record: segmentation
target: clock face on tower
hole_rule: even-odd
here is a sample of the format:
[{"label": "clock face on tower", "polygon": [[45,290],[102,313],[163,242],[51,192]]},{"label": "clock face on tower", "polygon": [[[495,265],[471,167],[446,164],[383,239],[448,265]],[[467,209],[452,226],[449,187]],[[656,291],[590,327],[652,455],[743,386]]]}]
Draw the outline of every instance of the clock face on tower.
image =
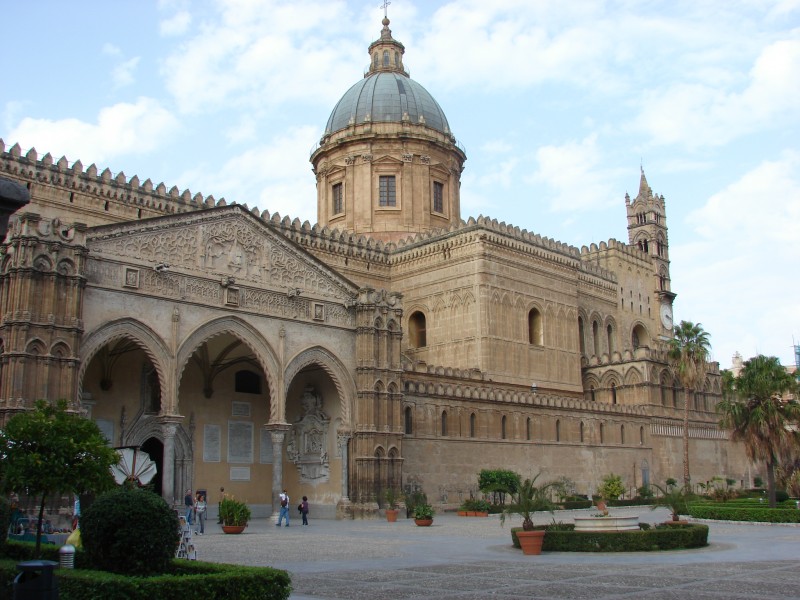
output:
[{"label": "clock face on tower", "polygon": [[662,324],[665,329],[671,330],[673,326],[673,320],[672,311],[670,306],[666,304],[662,304],[660,310],[660,315]]}]

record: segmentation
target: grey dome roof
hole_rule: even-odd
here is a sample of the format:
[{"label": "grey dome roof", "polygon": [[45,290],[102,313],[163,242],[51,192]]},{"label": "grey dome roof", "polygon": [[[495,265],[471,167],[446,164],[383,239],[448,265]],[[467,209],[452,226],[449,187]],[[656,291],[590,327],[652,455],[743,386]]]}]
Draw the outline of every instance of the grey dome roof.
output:
[{"label": "grey dome roof", "polygon": [[420,123],[420,116],[424,118],[425,125],[450,136],[451,134],[448,122],[440,106],[424,87],[403,74],[395,72],[377,72],[358,82],[347,91],[335,106],[328,120],[325,131],[327,135],[343,129],[349,125],[363,123],[368,116],[372,122],[402,122],[404,114],[408,114],[408,120],[413,124]]}]

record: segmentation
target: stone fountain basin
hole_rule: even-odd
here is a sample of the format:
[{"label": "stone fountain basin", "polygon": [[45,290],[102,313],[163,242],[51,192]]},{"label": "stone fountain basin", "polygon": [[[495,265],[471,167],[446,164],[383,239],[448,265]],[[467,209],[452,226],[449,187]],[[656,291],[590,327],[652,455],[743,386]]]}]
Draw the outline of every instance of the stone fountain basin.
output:
[{"label": "stone fountain basin", "polygon": [[618,531],[639,530],[639,515],[633,515],[631,516],[574,516],[575,531]]}]

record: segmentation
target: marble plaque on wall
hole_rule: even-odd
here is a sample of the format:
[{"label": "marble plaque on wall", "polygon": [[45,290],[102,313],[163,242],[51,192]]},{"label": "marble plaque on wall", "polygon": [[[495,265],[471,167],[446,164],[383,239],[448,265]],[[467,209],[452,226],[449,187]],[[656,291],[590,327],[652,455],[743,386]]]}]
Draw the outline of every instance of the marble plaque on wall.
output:
[{"label": "marble plaque on wall", "polygon": [[233,417],[237,417],[241,418],[246,417],[251,417],[251,403],[247,402],[241,402],[233,401],[231,407],[231,413]]},{"label": "marble plaque on wall", "polygon": [[253,423],[240,421],[228,421],[228,463],[253,463]]},{"label": "marble plaque on wall", "polygon": [[250,467],[230,467],[230,481],[250,481]]},{"label": "marble plaque on wall", "polygon": [[221,429],[219,425],[211,424],[206,424],[204,427],[203,444],[203,462],[221,462]]}]

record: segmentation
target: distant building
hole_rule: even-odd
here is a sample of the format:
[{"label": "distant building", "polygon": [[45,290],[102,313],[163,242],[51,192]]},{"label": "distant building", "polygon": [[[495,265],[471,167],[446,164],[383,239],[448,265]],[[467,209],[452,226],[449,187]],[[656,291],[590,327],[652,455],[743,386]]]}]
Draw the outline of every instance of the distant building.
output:
[{"label": "distant building", "polygon": [[690,401],[691,472],[696,482],[722,476],[744,479],[745,455],[718,426],[715,406],[721,394],[718,364],[713,363],[701,388],[688,400],[665,361],[673,325],[666,201],[652,191],[642,171],[636,197],[625,196],[628,238],[577,248],[487,217],[461,219],[460,177],[466,158],[439,104],[403,67],[404,46],[393,38],[385,18],[380,38],[369,46],[370,70],[336,104],[311,160],[317,180],[318,224],[312,225],[118,173],[0,144],[0,177],[30,194],[30,202],[14,212],[3,248],[0,281],[0,416],[4,419],[41,398],[65,398],[99,425],[113,445],[140,445],[159,466],[156,488],[171,502],[185,489],[226,490],[267,512],[283,487],[295,498],[306,494],[319,515],[359,516],[374,513],[388,488],[423,489],[434,504],[455,505],[475,490],[479,469],[499,467],[572,479],[578,493],[590,493],[610,471],[622,475],[629,488],[682,476],[682,406]]}]

